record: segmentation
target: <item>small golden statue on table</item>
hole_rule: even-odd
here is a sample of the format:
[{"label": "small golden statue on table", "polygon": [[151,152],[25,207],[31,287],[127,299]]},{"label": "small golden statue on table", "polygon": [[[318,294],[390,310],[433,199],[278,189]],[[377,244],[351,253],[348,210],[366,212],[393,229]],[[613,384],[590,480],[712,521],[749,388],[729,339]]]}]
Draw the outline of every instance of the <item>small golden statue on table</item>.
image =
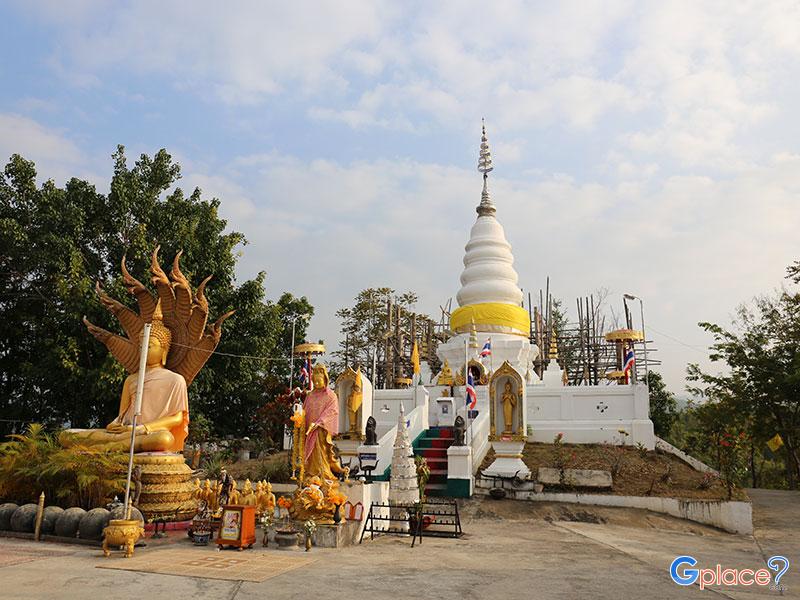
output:
[{"label": "small golden statue on table", "polygon": [[339,414],[338,399],[334,391],[329,388],[329,377],[325,365],[318,364],[313,367],[312,374],[313,389],[308,394],[302,406],[297,405],[292,420],[294,424],[294,444],[293,455],[294,477],[298,484],[290,514],[294,520],[305,521],[310,519],[319,524],[337,523],[338,511],[345,498],[339,491],[338,475],[343,474],[347,477],[349,469],[341,467],[335,455],[332,439],[338,432]]}]

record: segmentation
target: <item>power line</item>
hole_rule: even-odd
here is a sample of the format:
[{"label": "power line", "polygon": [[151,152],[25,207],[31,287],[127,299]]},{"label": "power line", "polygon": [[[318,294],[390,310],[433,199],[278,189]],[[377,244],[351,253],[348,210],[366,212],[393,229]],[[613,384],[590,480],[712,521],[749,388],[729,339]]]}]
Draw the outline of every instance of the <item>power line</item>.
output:
[{"label": "power line", "polygon": [[648,324],[648,329],[653,331],[670,339],[685,347],[700,353],[708,357],[708,350],[701,350],[699,345],[691,345],[684,342],[670,335],[660,331]]}]

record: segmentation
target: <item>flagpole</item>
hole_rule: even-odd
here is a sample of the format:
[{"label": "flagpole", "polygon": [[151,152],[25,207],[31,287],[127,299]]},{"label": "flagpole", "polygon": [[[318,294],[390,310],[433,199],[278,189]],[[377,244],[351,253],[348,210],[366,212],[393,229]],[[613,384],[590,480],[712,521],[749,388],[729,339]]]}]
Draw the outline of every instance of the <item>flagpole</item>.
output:
[{"label": "flagpole", "polygon": [[465,347],[465,357],[464,376],[465,396],[464,394],[465,406],[464,404],[466,420],[468,423],[467,431],[468,433],[469,443],[471,446],[472,436],[471,428],[472,426],[472,421],[469,417],[468,390],[468,384],[469,372],[468,365],[469,361],[468,354],[468,338],[464,340]]},{"label": "flagpole", "polygon": [[143,328],[142,337],[142,341],[140,349],[139,366],[135,399],[132,419],[128,468],[127,473],[124,506],[124,519],[130,519],[130,491],[132,475],[137,421],[137,417],[141,414],[141,410],[144,381],[151,328],[151,323],[145,323]]}]

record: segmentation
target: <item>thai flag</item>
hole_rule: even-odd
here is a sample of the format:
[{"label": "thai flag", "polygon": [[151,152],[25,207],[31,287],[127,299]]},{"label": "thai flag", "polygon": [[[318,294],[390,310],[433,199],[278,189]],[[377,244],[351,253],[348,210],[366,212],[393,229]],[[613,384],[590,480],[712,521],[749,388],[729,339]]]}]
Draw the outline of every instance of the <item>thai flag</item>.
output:
[{"label": "thai flag", "polygon": [[474,381],[471,373],[468,368],[466,391],[466,403],[470,410],[474,410],[477,402],[477,398],[476,391],[474,385]]},{"label": "thai flag", "polygon": [[308,373],[307,369],[304,365],[301,369],[301,370],[299,378],[299,382],[301,386],[305,386],[306,383],[308,379]]},{"label": "thai flag", "polygon": [[635,363],[635,357],[634,352],[631,348],[627,353],[625,359],[625,363],[622,370],[626,375],[633,367]]},{"label": "thai flag", "polygon": [[491,355],[492,354],[491,345],[491,340],[489,339],[488,338],[482,349],[480,353],[480,358],[484,358]]}]

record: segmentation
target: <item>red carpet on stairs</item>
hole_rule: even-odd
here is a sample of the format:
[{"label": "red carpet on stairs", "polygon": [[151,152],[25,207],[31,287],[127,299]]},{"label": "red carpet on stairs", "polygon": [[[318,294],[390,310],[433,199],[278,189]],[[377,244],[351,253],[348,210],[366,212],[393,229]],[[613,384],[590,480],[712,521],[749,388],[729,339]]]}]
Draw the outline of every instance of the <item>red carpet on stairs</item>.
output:
[{"label": "red carpet on stairs", "polygon": [[452,427],[434,427],[427,430],[424,435],[417,439],[414,445],[414,451],[415,455],[424,457],[431,471],[431,475],[425,493],[430,496],[444,495],[447,487],[447,449],[453,443],[454,433]]}]

